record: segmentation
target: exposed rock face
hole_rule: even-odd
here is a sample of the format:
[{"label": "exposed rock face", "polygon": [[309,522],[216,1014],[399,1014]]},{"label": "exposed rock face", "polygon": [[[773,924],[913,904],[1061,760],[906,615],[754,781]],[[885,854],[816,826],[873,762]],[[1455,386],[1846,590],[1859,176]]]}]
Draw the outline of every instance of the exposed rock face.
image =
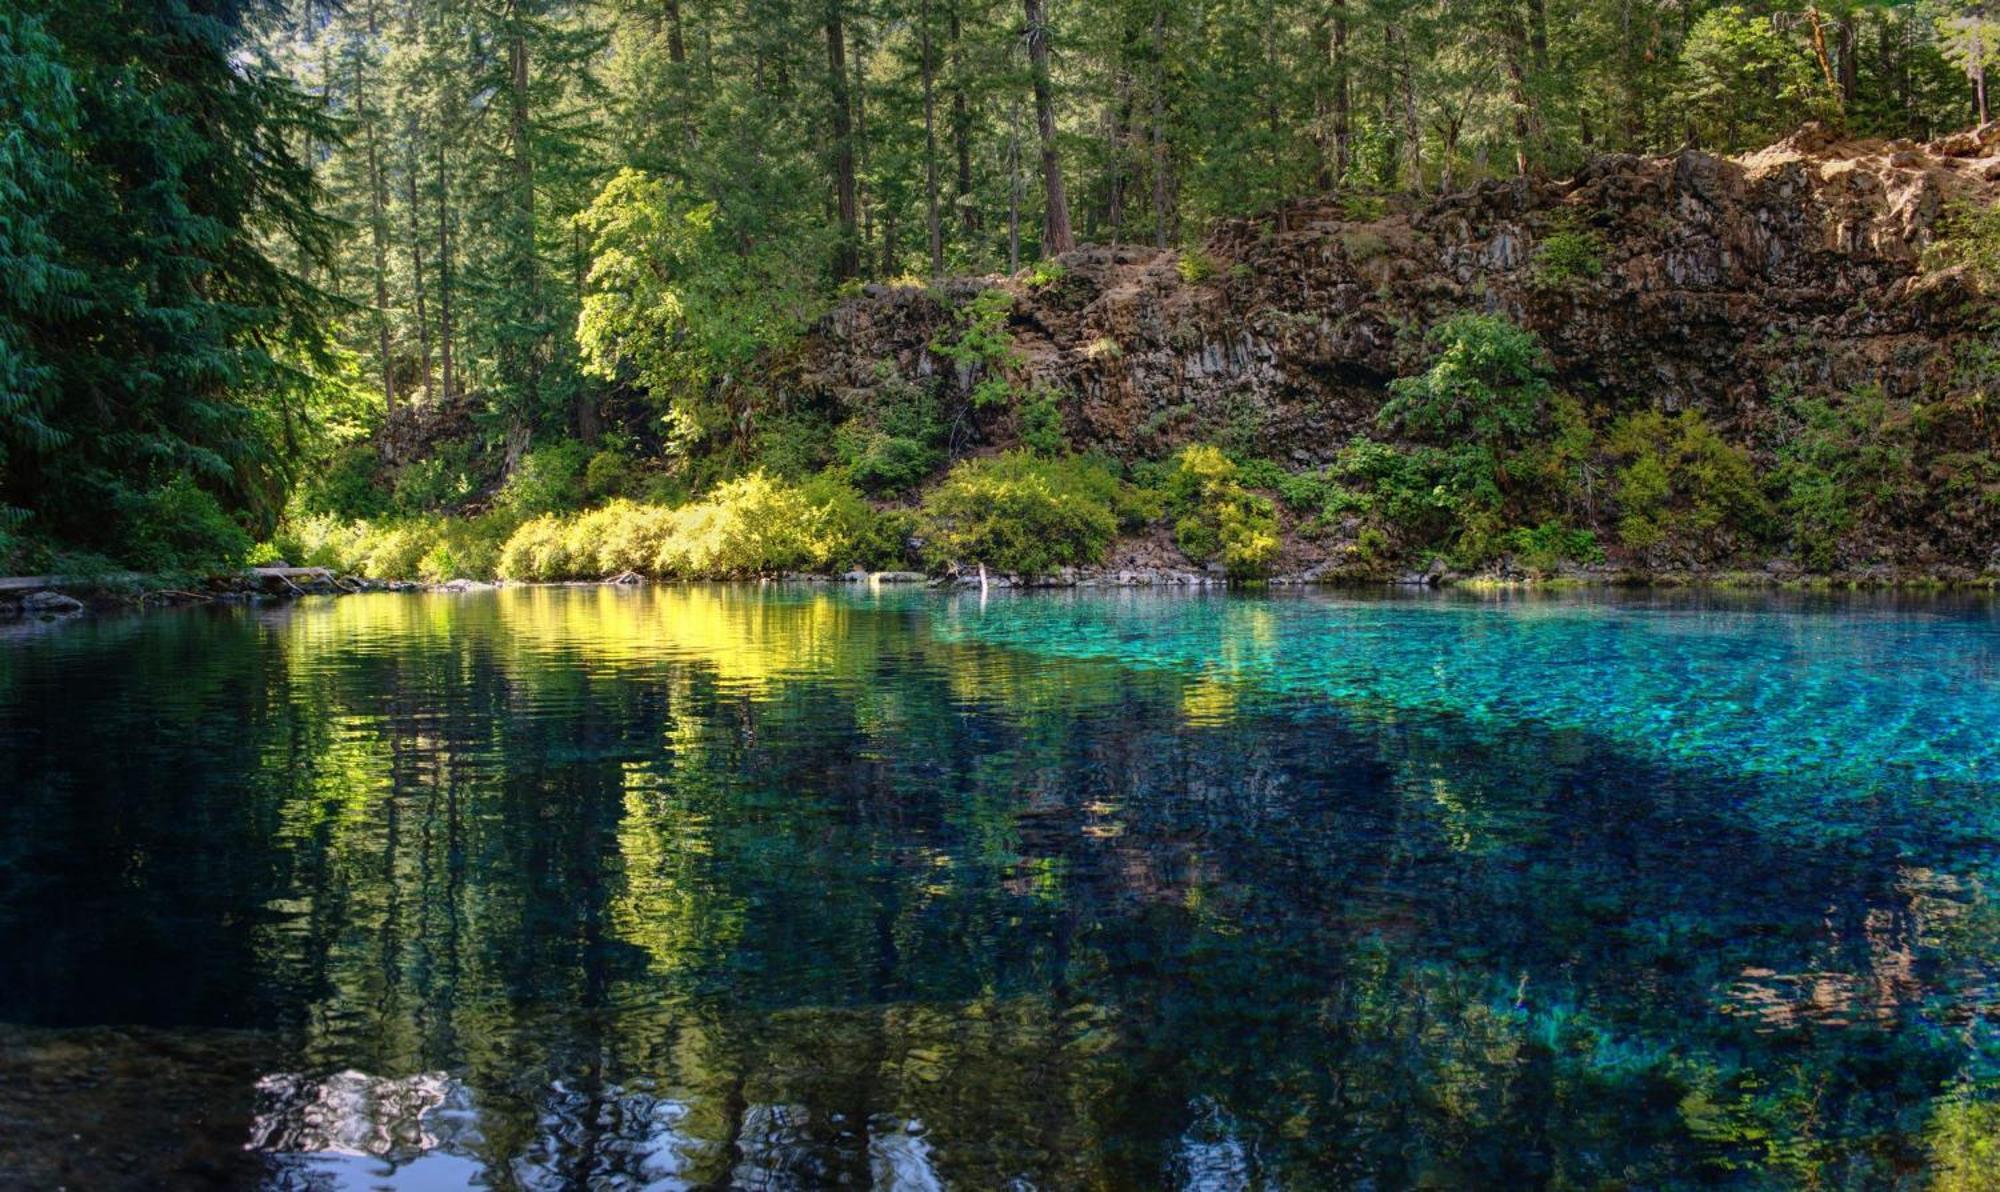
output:
[{"label": "exposed rock face", "polygon": [[[1425,366],[1424,329],[1468,309],[1504,313],[1542,337],[1564,388],[1600,408],[1700,408],[1731,436],[1752,443],[1774,393],[1844,392],[1875,384],[1894,402],[1930,401],[1965,385],[1954,373],[1970,339],[1992,339],[1993,310],[1960,275],[1926,270],[1922,259],[1951,203],[2000,199],[2000,123],[1929,145],[1841,141],[1811,126],[1784,142],[1740,159],[1689,151],[1664,157],[1599,156],[1571,180],[1502,180],[1426,202],[1398,200],[1360,220],[1328,198],[1221,225],[1207,243],[1210,277],[1148,247],[1087,247],[1062,257],[1063,277],[1037,288],[1027,276],[956,280],[932,289],[875,287],[831,312],[788,364],[793,393],[860,413],[891,383],[938,384],[965,394],[977,378],[931,346],[954,333],[956,310],[979,289],[1002,286],[1015,296],[1010,322],[1021,382],[1060,393],[1070,435],[1124,457],[1157,454],[1194,439],[1222,436],[1294,465],[1326,462],[1354,434],[1371,430],[1387,381]],[[1588,266],[1560,276],[1544,248],[1562,237],[1590,246]],[[1991,450],[1992,432],[1969,424],[1939,450]],[[1005,443],[1012,428],[989,415],[985,441]],[[1976,567],[1972,544],[1946,552]]]}]

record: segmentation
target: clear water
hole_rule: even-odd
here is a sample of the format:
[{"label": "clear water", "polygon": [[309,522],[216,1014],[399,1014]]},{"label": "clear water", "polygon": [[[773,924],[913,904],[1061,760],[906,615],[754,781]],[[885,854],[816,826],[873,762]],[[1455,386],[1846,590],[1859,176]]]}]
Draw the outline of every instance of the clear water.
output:
[{"label": "clear water", "polygon": [[679,587],[366,597],[15,627],[0,664],[0,1187],[545,1188],[2000,1187],[2000,608],[1977,600],[1059,595]]}]

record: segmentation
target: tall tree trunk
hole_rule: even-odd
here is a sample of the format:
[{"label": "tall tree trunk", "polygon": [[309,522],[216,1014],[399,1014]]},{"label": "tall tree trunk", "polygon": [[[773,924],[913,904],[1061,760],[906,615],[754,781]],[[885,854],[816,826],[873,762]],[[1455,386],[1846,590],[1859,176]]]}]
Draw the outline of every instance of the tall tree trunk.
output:
[{"label": "tall tree trunk", "polygon": [[940,277],[944,274],[943,236],[941,223],[937,153],[935,86],[935,71],[932,55],[931,24],[931,0],[923,0],[919,18],[920,72],[921,76],[925,138],[925,159],[924,164],[929,258],[931,277]]},{"label": "tall tree trunk", "polygon": [[[530,53],[520,0],[509,0],[508,13],[511,32],[508,41],[509,77],[509,164],[512,175],[514,282],[525,305],[522,320],[539,329],[546,323],[538,254],[534,156],[530,122]],[[524,451],[532,417],[538,412],[540,393],[540,350],[530,341],[519,341],[508,351],[514,356],[515,376],[511,378],[520,388],[508,411],[514,439]],[[513,465],[518,452],[510,451],[509,466]]]},{"label": "tall tree trunk", "polygon": [[955,204],[958,208],[963,229],[969,242],[977,235],[980,227],[980,213],[973,199],[972,155],[971,133],[973,124],[966,84],[961,20],[959,12],[960,0],[948,0],[948,37],[951,47],[952,132],[956,162]]},{"label": "tall tree trunk", "polygon": [[447,162],[447,147],[449,140],[441,131],[436,152],[437,188],[439,280],[440,392],[442,400],[449,402],[456,394],[454,369],[452,268],[450,238],[449,181]]},{"label": "tall tree trunk", "polygon": [[1970,56],[1975,95],[1975,101],[1978,124],[1982,127],[1989,122],[1989,114],[1984,65],[1984,4],[1974,7],[1972,12],[1973,34]]},{"label": "tall tree trunk", "polygon": [[835,199],[840,231],[840,242],[836,249],[833,264],[835,280],[842,281],[855,277],[858,272],[858,218],[854,148],[846,66],[842,6],[841,0],[825,0],[824,25],[829,68],[830,108]]},{"label": "tall tree trunk", "polygon": [[[1411,60],[1407,36],[1390,26],[1384,33],[1390,44],[1390,55],[1396,66],[1396,98],[1400,100],[1400,112],[1409,190],[1417,195],[1424,192],[1422,133],[1414,79],[1414,65]],[[1441,169],[1448,175],[1453,155],[1447,148]],[[1449,184],[1444,184],[1441,189],[1449,191]]]},{"label": "tall tree trunk", "polygon": [[1517,175],[1524,176],[1541,165],[1538,142],[1539,117],[1528,73],[1528,37],[1514,0],[1501,0],[1495,8],[1511,105]]},{"label": "tall tree trunk", "polygon": [[1008,270],[1011,275],[1020,270],[1020,225],[1023,196],[1023,184],[1021,164],[1021,116],[1020,103],[1017,97],[1013,104],[1010,115],[1008,162],[1010,181],[1008,217]]},{"label": "tall tree trunk", "polygon": [[1156,247],[1165,250],[1171,242],[1171,196],[1172,184],[1165,126],[1167,81],[1165,28],[1166,6],[1163,0],[1157,0],[1153,18],[1151,46],[1154,72],[1151,102],[1151,127],[1152,183]]},{"label": "tall tree trunk", "polygon": [[1314,45],[1320,59],[1318,75],[1324,80],[1315,88],[1316,143],[1320,160],[1317,181],[1320,190],[1333,190],[1344,182],[1350,165],[1351,147],[1351,89],[1347,66],[1348,21],[1346,0],[1332,0],[1314,26]]},{"label": "tall tree trunk", "polygon": [[665,0],[664,9],[666,20],[666,30],[670,63],[676,67],[683,66],[686,61],[686,51],[679,0]]},{"label": "tall tree trunk", "polygon": [[1030,62],[1045,195],[1043,242],[1044,255],[1053,256],[1072,251],[1075,247],[1057,142],[1049,61],[1050,34],[1042,0],[1024,0],[1025,34]]},{"label": "tall tree trunk", "polygon": [[1132,120],[1133,96],[1133,80],[1128,72],[1122,69],[1118,73],[1116,87],[1116,103],[1107,110],[1107,155],[1109,176],[1107,186],[1106,221],[1113,245],[1121,242],[1125,215],[1127,180],[1125,140]]},{"label": "tall tree trunk", "polygon": [[[369,108],[361,55],[357,55],[354,85],[359,116],[366,129],[367,170],[369,187],[370,223],[373,257],[376,339],[381,368],[385,409],[392,417],[399,407],[391,343],[388,283],[388,235],[387,204],[379,141],[379,119]],[[375,6],[371,2],[368,12],[370,36],[377,32]]]},{"label": "tall tree trunk", "polygon": [[435,397],[435,374],[424,275],[419,184],[420,163],[416,155],[416,131],[413,125],[410,131],[409,152],[407,159],[407,205],[409,216],[409,236],[407,245],[412,277],[413,305],[419,343],[420,386],[427,399]]}]

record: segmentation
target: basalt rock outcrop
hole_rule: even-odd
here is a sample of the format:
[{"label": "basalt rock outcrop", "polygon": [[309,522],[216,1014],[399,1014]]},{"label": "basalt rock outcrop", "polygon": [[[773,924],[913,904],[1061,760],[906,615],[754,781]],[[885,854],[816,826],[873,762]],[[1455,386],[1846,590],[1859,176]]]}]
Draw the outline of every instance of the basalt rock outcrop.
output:
[{"label": "basalt rock outcrop", "polygon": [[[1326,197],[1218,226],[1194,269],[1177,254],[1134,246],[1086,247],[1061,257],[1061,277],[1037,286],[1031,277],[958,279],[933,287],[872,287],[827,315],[783,370],[791,392],[860,412],[885,384],[938,383],[968,391],[977,378],[936,350],[968,296],[994,286],[1010,291],[1018,381],[1059,394],[1071,437],[1122,455],[1150,454],[1226,430],[1282,460],[1320,462],[1372,421],[1388,381],[1423,367],[1425,327],[1467,309],[1505,313],[1541,336],[1564,388],[1595,401],[1701,408],[1725,427],[1753,422],[1773,387],[1833,391],[1874,384],[1896,399],[1948,389],[1965,339],[1986,334],[1992,311],[1956,272],[1926,268],[1925,255],[1952,204],[2000,198],[2000,124],[1931,144],[1841,141],[1813,127],[1761,152],[1733,159],[1691,150],[1661,157],[1598,156],[1572,178],[1500,180],[1427,201],[1398,199],[1373,212]],[[1590,267],[1555,275],[1542,248],[1563,234],[1591,249]]]}]

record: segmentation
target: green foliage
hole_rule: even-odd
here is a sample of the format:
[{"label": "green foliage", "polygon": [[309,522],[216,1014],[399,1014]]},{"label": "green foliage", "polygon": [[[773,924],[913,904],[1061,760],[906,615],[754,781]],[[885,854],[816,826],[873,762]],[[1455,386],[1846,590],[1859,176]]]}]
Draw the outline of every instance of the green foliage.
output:
[{"label": "green foliage", "polygon": [[1027,272],[1026,283],[1030,288],[1041,289],[1053,285],[1067,276],[1067,268],[1058,261],[1045,259],[1033,263]]},{"label": "green foliage", "polygon": [[1675,97],[1703,143],[1728,150],[1766,142],[1789,133],[1808,118],[1833,113],[1838,107],[1826,90],[1807,46],[1785,35],[1768,16],[1737,5],[1721,5],[1698,15],[1687,35]]},{"label": "green foliage", "polygon": [[[835,462],[841,452],[834,427],[825,416],[817,413],[790,413],[770,412],[760,418],[754,456],[755,466],[773,475],[794,479],[812,474]],[[843,437],[857,429],[857,424],[851,423],[841,428]]]},{"label": "green foliage", "polygon": [[1850,394],[1838,403],[1815,397],[1787,402],[1787,423],[1776,446],[1776,464],[1770,479],[1801,560],[1814,569],[1828,570],[1837,563],[1841,539],[1852,529],[1860,512],[1895,504],[1916,487],[1910,448],[1895,431],[1891,407],[1879,389],[1870,388]]},{"label": "green foliage", "polygon": [[1748,451],[1722,439],[1699,411],[1688,410],[1670,417],[1655,409],[1626,416],[1614,423],[1606,437],[1606,452],[1621,464],[1615,476],[1620,538],[1627,546],[1643,550],[1674,542],[1694,548],[1704,559],[1726,555],[1761,536],[1770,526],[1770,510]]},{"label": "green foliage", "polygon": [[329,452],[317,473],[307,478],[295,495],[295,511],[311,515],[326,515],[341,520],[354,521],[382,516],[389,511],[390,501],[380,474],[380,457],[371,443],[358,441],[338,445]]},{"label": "green foliage", "polygon": [[523,523],[500,551],[497,568],[501,577],[523,580],[593,579],[625,572],[685,578],[737,578],[798,570],[828,571],[882,546],[874,537],[873,510],[845,483],[825,475],[795,486],[758,472],[719,486],[704,499],[673,508],[619,501],[576,516],[544,515]]},{"label": "green foliage", "polygon": [[77,0],[0,10],[0,286],[0,514],[31,511],[37,534],[94,552],[118,552],[130,565],[205,564],[244,553],[232,517],[265,530],[283,507],[301,445],[300,414],[315,419],[313,374],[322,364],[328,305],[302,274],[329,254],[334,226],[316,209],[317,187],[301,145],[333,140],[333,126],[320,106],[248,49],[249,6],[231,3],[150,5],[114,0]]},{"label": "green foliage", "polygon": [[1213,446],[1195,445],[1184,448],[1168,481],[1168,510],[1175,518],[1175,541],[1189,557],[1203,562],[1220,561],[1232,578],[1247,579],[1264,577],[1280,551],[1276,518],[1269,500],[1246,489],[1240,481],[1239,467]]},{"label": "green foliage", "polygon": [[1340,196],[1339,203],[1343,218],[1352,222],[1365,223],[1378,221],[1384,218],[1387,212],[1387,204],[1384,196],[1376,192],[1353,189],[1347,189]]},{"label": "green foliage", "polygon": [[1925,265],[1931,269],[1960,268],[1974,287],[1987,294],[2000,293],[2000,208],[1982,201],[1962,199],[1949,206],[1942,222],[1941,235],[1926,252]]},{"label": "green foliage", "polygon": [[736,426],[729,409],[717,401],[717,382],[744,371],[757,354],[794,339],[822,306],[809,260],[789,246],[765,242],[749,251],[732,251],[726,243],[726,216],[719,203],[694,198],[659,176],[626,167],[612,177],[575,221],[590,247],[591,261],[576,334],[586,374],[611,382],[629,378],[675,416],[675,442],[685,450],[729,436]]},{"label": "green foliage", "polygon": [[1574,226],[1563,226],[1551,231],[1536,247],[1532,270],[1534,284],[1546,289],[1564,289],[1594,278],[1602,272],[1605,246],[1601,237],[1591,229]]},{"label": "green foliage", "polygon": [[1018,451],[995,457],[961,461],[926,498],[923,507],[923,532],[930,560],[938,566],[983,564],[1006,574],[1046,575],[1062,567],[1100,562],[1125,517],[1141,517],[1148,511],[1145,497],[1132,493],[1105,465],[1080,458],[1042,459]]},{"label": "green foliage", "polygon": [[608,446],[592,454],[585,467],[583,480],[586,499],[599,502],[628,495],[635,479],[634,464],[628,452],[617,446]]},{"label": "green foliage", "polygon": [[252,537],[225,512],[217,498],[183,475],[146,492],[125,494],[119,502],[118,523],[122,532],[116,544],[119,558],[142,570],[166,573],[227,571],[241,566],[253,547]]},{"label": "green foliage", "polygon": [[585,471],[589,463],[589,450],[580,442],[566,440],[535,448],[525,453],[498,493],[495,505],[520,518],[573,510],[581,505],[585,497]]},{"label": "green foliage", "polygon": [[1960,1094],[1938,1101],[1927,1130],[1933,1176],[1929,1186],[1934,1192],[1977,1192],[2000,1185],[2000,1103]]},{"label": "green foliage", "polygon": [[1564,562],[1591,563],[1603,562],[1604,553],[1592,531],[1549,521],[1536,526],[1515,528],[1502,535],[1502,546],[1517,566],[1537,576],[1556,572]]},{"label": "green foliage", "polygon": [[1023,446],[1037,455],[1052,457],[1065,453],[1069,446],[1058,393],[1045,389],[1036,389],[1023,400],[1020,407],[1021,428],[1020,437]]},{"label": "green foliage", "polygon": [[1176,271],[1183,282],[1189,285],[1198,285],[1208,282],[1218,275],[1220,268],[1214,257],[1201,247],[1181,251],[1176,260]]},{"label": "green foliage", "polygon": [[843,427],[838,440],[838,453],[853,482],[867,492],[884,495],[907,491],[927,477],[941,463],[942,453],[924,442],[914,439],[851,426]]},{"label": "green foliage", "polygon": [[956,313],[951,337],[936,337],[929,345],[932,351],[955,364],[975,381],[971,398],[976,409],[1012,405],[1017,395],[1011,373],[1022,361],[1007,325],[1012,312],[1013,296],[1004,289],[988,288],[977,294]]},{"label": "green foliage", "polygon": [[397,512],[411,516],[446,509],[464,503],[479,488],[471,444],[460,440],[449,440],[437,445],[429,457],[407,463],[396,471],[394,481],[394,506]]},{"label": "green foliage", "polygon": [[1378,414],[1378,422],[1421,441],[1447,442],[1469,440],[1497,447],[1519,441],[1535,431],[1551,392],[1541,346],[1532,333],[1500,316],[1473,313],[1454,316],[1433,328],[1426,340],[1438,350],[1427,372],[1391,383],[1389,400]]}]

